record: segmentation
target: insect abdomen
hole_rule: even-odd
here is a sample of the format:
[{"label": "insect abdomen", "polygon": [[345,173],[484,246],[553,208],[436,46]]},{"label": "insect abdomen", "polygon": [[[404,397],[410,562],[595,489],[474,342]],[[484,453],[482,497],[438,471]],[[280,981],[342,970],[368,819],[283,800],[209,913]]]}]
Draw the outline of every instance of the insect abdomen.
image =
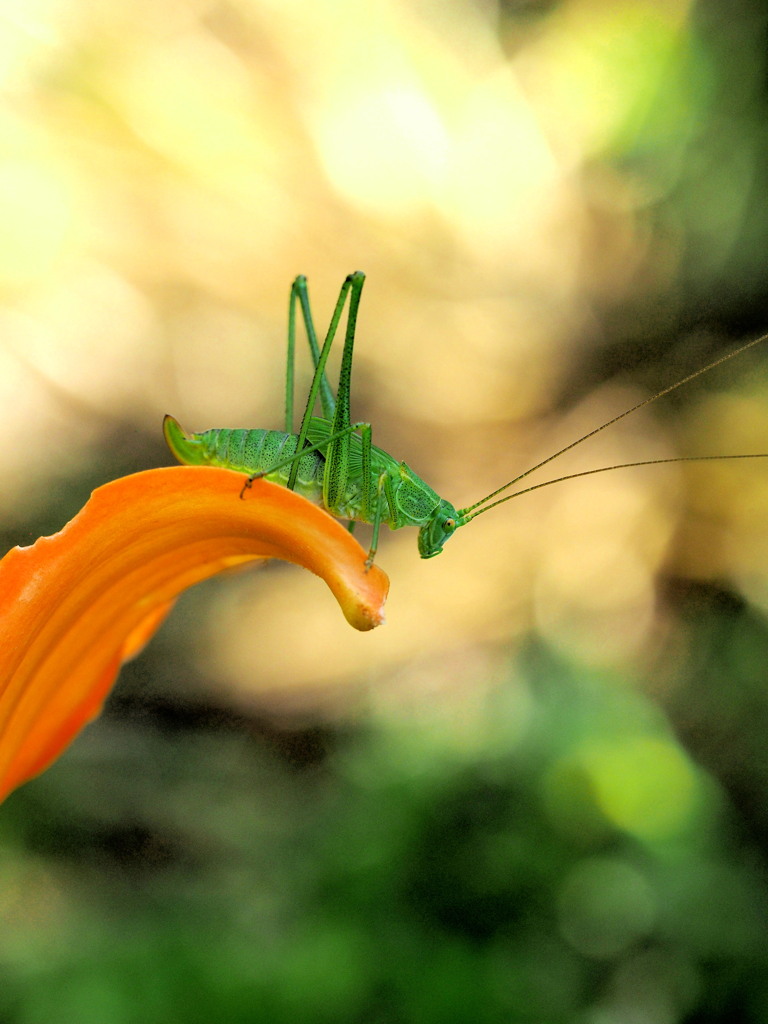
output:
[{"label": "insect abdomen", "polygon": [[[297,435],[277,431],[260,429],[212,429],[199,433],[186,433],[173,417],[167,416],[164,425],[164,432],[171,451],[182,462],[189,465],[211,465],[249,474],[264,473],[268,480],[286,486],[292,465],[285,465],[272,472],[271,467],[290,458],[295,452],[298,439]],[[295,490],[312,501],[321,501],[322,487],[325,457],[316,451],[302,456],[299,461]]]},{"label": "insect abdomen", "polygon": [[[267,479],[286,486],[291,469],[290,463],[270,473],[270,467],[291,457],[295,452],[298,439],[297,435],[262,429],[213,429],[205,432],[199,436],[205,450],[209,452],[210,464],[248,473],[265,473]],[[325,459],[319,452],[313,452],[299,459],[295,490],[312,500],[319,500],[322,495],[323,472]]]}]

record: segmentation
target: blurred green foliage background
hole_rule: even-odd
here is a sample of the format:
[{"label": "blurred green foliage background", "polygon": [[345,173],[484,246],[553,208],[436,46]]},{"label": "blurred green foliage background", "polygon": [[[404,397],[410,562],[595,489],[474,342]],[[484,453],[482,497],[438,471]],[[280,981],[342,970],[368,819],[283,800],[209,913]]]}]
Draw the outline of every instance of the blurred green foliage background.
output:
[{"label": "blurred green foliage background", "polygon": [[[768,465],[745,461],[624,470],[541,490],[477,520],[433,562],[420,562],[412,533],[385,537],[378,558],[393,580],[386,628],[354,635],[319,581],[285,565],[211,582],[186,595],[151,646],[123,672],[106,710],[55,766],[0,807],[0,1021],[16,1024],[230,1021],[579,1024],[712,1024],[768,1020],[768,672]],[[280,425],[288,284],[307,273],[318,323],[325,322],[346,272],[366,270],[353,388],[353,418],[372,421],[375,443],[404,459],[456,505],[467,504],[630,405],[767,328],[766,7],[763,3],[423,0],[153,0],[6,0],[0,6],[0,399],[4,417],[0,501],[3,550],[59,529],[102,481],[170,461],[159,436],[162,413],[173,412],[187,427]],[[768,450],[767,359],[757,348],[566,455],[552,476],[621,461]]]}]

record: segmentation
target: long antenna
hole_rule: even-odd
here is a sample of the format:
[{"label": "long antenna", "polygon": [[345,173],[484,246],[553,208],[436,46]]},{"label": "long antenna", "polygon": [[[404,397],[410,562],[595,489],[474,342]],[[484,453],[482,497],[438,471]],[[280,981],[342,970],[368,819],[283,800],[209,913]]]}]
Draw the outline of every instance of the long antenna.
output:
[{"label": "long antenna", "polygon": [[473,513],[462,517],[461,525],[465,524],[484,512],[515,497],[558,483],[578,478],[614,470],[669,463],[694,462],[760,458],[768,458],[768,453],[742,454],[687,456],[646,460],[595,468],[566,475],[529,486],[497,500]]},{"label": "long antenna", "polygon": [[728,353],[672,384],[650,397],[645,399],[582,436],[528,469],[470,506],[457,510],[461,519],[466,522],[495,506],[521,494],[554,483],[597,472],[604,472],[610,469],[653,464],[657,462],[671,462],[754,457],[767,457],[763,454],[744,456],[715,456],[685,457],[624,464],[620,466],[612,466],[573,474],[530,487],[526,488],[486,506],[486,503],[531,474],[617,422],[711,370],[768,339],[768,332]]}]

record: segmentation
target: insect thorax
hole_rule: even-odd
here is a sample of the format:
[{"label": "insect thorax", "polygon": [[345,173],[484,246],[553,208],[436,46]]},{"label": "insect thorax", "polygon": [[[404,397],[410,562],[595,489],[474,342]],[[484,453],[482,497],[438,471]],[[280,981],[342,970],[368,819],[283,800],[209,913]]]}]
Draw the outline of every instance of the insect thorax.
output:
[{"label": "insect thorax", "polygon": [[432,518],[443,501],[438,494],[413,472],[405,462],[397,464],[395,495],[395,515],[396,523],[392,526],[422,526]]}]

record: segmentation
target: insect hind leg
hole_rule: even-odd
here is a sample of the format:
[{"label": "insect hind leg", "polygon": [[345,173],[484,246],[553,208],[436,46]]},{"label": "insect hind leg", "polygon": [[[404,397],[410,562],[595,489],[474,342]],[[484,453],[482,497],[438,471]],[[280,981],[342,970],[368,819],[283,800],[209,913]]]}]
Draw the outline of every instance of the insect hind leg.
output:
[{"label": "insect hind leg", "polygon": [[[310,306],[307,281],[305,275],[298,275],[291,286],[289,313],[288,350],[286,376],[286,432],[293,433],[293,406],[296,316],[296,307],[297,301],[300,307],[311,354],[314,373],[317,374],[321,354]],[[335,411],[336,401],[324,369],[319,380],[319,394],[324,418],[331,420]]]},{"label": "insect hind leg", "polygon": [[[344,374],[345,362],[351,363],[357,309],[365,276],[359,271],[347,276],[341,288],[322,349],[319,353],[299,433],[297,451],[305,450],[309,425],[318,395],[324,393],[323,384],[330,395],[330,389],[325,376],[325,367],[348,295],[350,295],[350,304],[347,316],[347,329],[342,362],[342,372],[336,404],[333,415],[332,428],[334,436],[341,428],[345,431],[350,428],[348,387],[349,383],[349,366],[345,381]],[[298,278],[294,284],[300,304],[306,293],[306,282]],[[288,489],[294,489],[298,466],[296,461],[291,470],[288,482]],[[332,448],[327,457],[334,461],[334,452]],[[308,296],[306,302],[306,312],[309,313]],[[316,341],[312,352],[315,360]],[[304,323],[311,324],[311,313],[308,320]],[[342,394],[342,383],[346,389]]]}]

